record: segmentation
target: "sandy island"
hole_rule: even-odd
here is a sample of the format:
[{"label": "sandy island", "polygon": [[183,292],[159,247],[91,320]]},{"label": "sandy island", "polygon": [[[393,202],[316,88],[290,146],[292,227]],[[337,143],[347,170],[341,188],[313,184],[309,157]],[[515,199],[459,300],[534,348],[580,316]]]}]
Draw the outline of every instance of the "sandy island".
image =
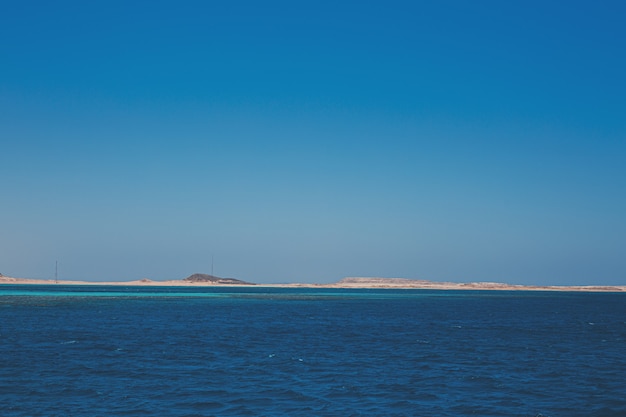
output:
[{"label": "sandy island", "polygon": [[576,291],[599,292],[626,292],[626,286],[602,286],[598,285],[582,286],[551,286],[519,285],[491,282],[473,282],[469,283],[435,282],[424,280],[415,280],[400,278],[383,278],[349,277],[335,283],[324,284],[306,283],[272,284],[257,284],[246,282],[231,278],[221,278],[203,274],[194,274],[182,280],[155,281],[148,279],[143,279],[131,281],[115,281],[99,282],[89,281],[49,280],[7,277],[0,274],[0,284],[77,285],[111,285],[134,286],[235,286],[275,287],[290,288],[325,288],[408,289],[459,290],[495,290]]}]

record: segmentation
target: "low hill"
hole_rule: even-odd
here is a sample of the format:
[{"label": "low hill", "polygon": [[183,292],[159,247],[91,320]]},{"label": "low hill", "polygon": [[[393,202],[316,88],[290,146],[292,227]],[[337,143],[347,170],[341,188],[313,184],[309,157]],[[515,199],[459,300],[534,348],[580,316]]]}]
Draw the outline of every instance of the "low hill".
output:
[{"label": "low hill", "polygon": [[232,278],[223,278],[207,274],[198,273],[194,273],[182,281],[193,283],[212,283],[216,284],[237,285],[255,285],[255,284]]}]

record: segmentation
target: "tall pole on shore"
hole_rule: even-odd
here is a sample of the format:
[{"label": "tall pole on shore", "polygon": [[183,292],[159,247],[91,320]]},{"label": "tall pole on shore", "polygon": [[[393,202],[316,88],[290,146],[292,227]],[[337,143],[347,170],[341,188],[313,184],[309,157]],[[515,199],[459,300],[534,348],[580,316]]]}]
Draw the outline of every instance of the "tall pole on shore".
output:
[{"label": "tall pole on shore", "polygon": [[58,261],[55,261],[55,283],[58,284]]},{"label": "tall pole on shore", "polygon": [[212,255],[211,268],[211,276],[214,276],[214,255]]}]

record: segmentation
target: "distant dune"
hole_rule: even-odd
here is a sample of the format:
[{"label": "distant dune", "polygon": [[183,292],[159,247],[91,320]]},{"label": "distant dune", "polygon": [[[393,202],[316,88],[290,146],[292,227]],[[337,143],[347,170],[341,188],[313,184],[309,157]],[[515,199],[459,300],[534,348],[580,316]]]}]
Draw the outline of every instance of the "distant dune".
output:
[{"label": "distant dune", "polygon": [[453,282],[435,282],[424,280],[413,280],[402,278],[351,277],[347,277],[332,286],[336,287],[359,288],[404,288],[427,289],[441,289],[460,290],[464,289],[477,290],[544,290],[548,291],[552,290],[571,291],[626,291],[626,286],[541,286],[519,285],[491,282],[451,283]]},{"label": "distant dune", "polygon": [[626,286],[539,286],[519,285],[491,282],[454,283],[450,282],[435,282],[424,280],[416,280],[401,278],[357,277],[347,277],[336,283],[326,284],[304,283],[280,284],[256,284],[232,278],[222,278],[207,274],[195,273],[181,280],[155,281],[146,278],[133,281],[116,281],[98,282],[90,281],[48,280],[6,277],[0,274],[0,284],[40,284],[53,285],[57,284],[68,285],[115,285],[138,286],[257,286],[295,288],[370,288],[415,289],[456,290],[526,290],[549,291],[576,291],[599,292],[626,292]]}]

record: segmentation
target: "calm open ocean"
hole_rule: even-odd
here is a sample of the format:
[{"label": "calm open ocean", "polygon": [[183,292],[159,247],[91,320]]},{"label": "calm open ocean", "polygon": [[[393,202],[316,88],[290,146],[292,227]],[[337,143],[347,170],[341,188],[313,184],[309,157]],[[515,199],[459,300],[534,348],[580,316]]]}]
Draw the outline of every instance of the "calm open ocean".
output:
[{"label": "calm open ocean", "polygon": [[390,290],[64,286],[1,285],[0,290],[0,416],[473,416],[626,416],[626,293],[604,293]]}]

